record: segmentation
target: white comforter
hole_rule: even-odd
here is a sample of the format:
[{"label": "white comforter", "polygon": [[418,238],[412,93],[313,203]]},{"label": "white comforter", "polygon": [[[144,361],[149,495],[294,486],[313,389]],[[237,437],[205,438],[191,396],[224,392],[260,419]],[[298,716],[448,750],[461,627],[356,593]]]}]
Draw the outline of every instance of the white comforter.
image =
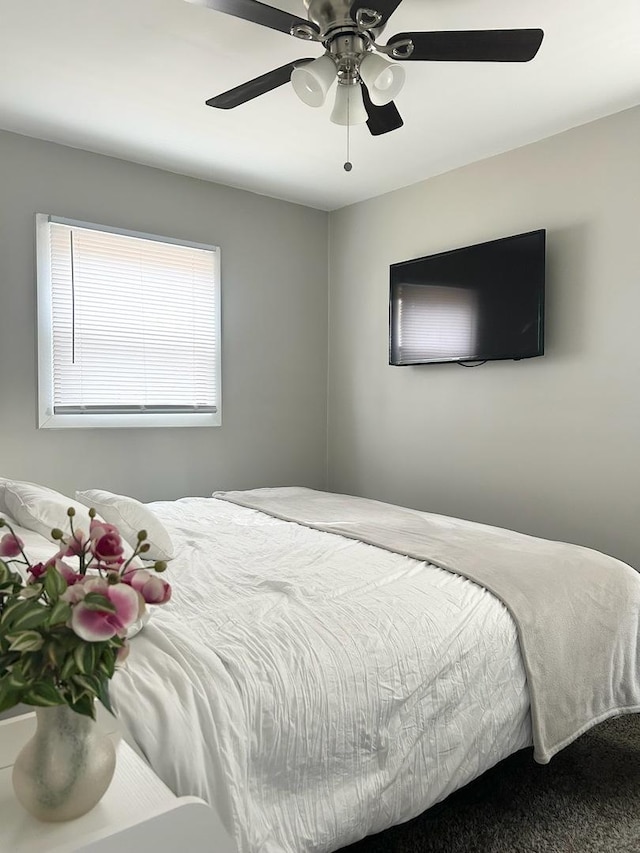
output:
[{"label": "white comforter", "polygon": [[168,573],[175,595],[165,608],[155,608],[151,622],[135,640],[127,666],[112,681],[112,698],[130,735],[163,780],[179,795],[194,794],[214,803],[242,853],[300,853],[333,850],[416,815],[514,751],[531,743],[528,695],[515,627],[503,604],[474,583],[425,563],[214,499],[190,498],[151,505],[170,531],[178,554]]}]

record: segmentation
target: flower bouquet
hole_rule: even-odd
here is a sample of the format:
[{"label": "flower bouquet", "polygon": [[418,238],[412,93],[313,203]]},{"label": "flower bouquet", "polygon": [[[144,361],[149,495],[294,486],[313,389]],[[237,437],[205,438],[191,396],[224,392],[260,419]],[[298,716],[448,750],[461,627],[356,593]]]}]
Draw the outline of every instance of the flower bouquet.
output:
[{"label": "flower bouquet", "polygon": [[[165,562],[155,562],[150,568],[143,568],[139,558],[149,550],[146,531],[140,530],[133,554],[125,560],[122,540],[116,527],[96,519],[95,509],[89,510],[90,528],[88,532],[74,528],[74,508],[68,510],[70,533],[67,537],[60,529],[51,530],[52,539],[60,544],[59,551],[45,563],[31,564],[24,551],[23,543],[4,519],[0,519],[0,526],[9,530],[0,539],[0,712],[20,703],[43,707],[65,705],[79,714],[95,718],[95,698],[111,711],[108,686],[117,666],[128,654],[127,632],[143,616],[146,606],[166,603],[171,595],[171,586],[156,574],[166,570]],[[27,580],[11,568],[14,563],[25,565]]]}]

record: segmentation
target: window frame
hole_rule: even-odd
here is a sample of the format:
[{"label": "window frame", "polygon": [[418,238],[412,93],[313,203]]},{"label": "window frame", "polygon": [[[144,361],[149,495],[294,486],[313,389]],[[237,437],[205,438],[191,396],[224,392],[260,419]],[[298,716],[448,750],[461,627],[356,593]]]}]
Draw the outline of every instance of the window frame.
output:
[{"label": "window frame", "polygon": [[[37,326],[36,330],[38,354],[38,429],[96,428],[220,427],[222,423],[221,354],[222,350],[221,333],[221,316],[220,247],[210,244],[206,244],[46,214],[38,213],[36,217]],[[53,353],[53,313],[50,250],[50,222],[76,227],[210,251],[214,254],[215,279],[213,288],[215,333],[216,337],[215,364],[216,412],[62,414],[54,412],[53,397],[54,376]]]}]

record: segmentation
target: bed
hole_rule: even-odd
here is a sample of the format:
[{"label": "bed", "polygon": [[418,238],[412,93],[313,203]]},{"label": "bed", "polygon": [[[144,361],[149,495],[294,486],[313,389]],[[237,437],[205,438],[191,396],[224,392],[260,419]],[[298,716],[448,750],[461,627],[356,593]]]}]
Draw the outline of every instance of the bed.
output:
[{"label": "bed", "polygon": [[415,816],[517,750],[534,745],[536,759],[543,762],[586,729],[611,715],[640,711],[640,575],[630,567],[594,551],[401,508],[304,489],[267,489],[149,504],[172,540],[175,552],[168,574],[174,593],[135,639],[126,665],[112,681],[111,695],[130,740],[177,795],[197,795],[214,804],[241,853],[305,853],[331,851]]},{"label": "bed", "polygon": [[167,559],[174,594],[133,639],[130,656],[111,682],[111,695],[127,739],[178,795],[198,795],[214,805],[241,853],[306,853],[337,850],[361,838],[414,817],[513,752],[533,744],[533,757],[543,763],[594,724],[617,714],[640,712],[640,576],[632,567],[590,549],[359,498],[299,488],[260,489],[146,505],[99,489],[76,493],[78,502],[37,484],[0,479],[0,513],[12,523],[33,563],[47,560],[58,548],[46,535],[69,522],[66,509],[72,504],[78,526],[89,524],[89,505],[118,527],[131,554],[140,528],[149,529],[150,560]]}]

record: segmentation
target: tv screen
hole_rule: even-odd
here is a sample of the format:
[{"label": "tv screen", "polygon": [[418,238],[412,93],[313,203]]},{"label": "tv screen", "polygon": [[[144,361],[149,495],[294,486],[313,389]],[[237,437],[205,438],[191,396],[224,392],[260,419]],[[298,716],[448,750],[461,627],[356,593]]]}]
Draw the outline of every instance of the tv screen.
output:
[{"label": "tv screen", "polygon": [[542,229],[391,265],[390,270],[390,319],[389,362],[393,365],[520,359],[544,355],[545,230]]}]

